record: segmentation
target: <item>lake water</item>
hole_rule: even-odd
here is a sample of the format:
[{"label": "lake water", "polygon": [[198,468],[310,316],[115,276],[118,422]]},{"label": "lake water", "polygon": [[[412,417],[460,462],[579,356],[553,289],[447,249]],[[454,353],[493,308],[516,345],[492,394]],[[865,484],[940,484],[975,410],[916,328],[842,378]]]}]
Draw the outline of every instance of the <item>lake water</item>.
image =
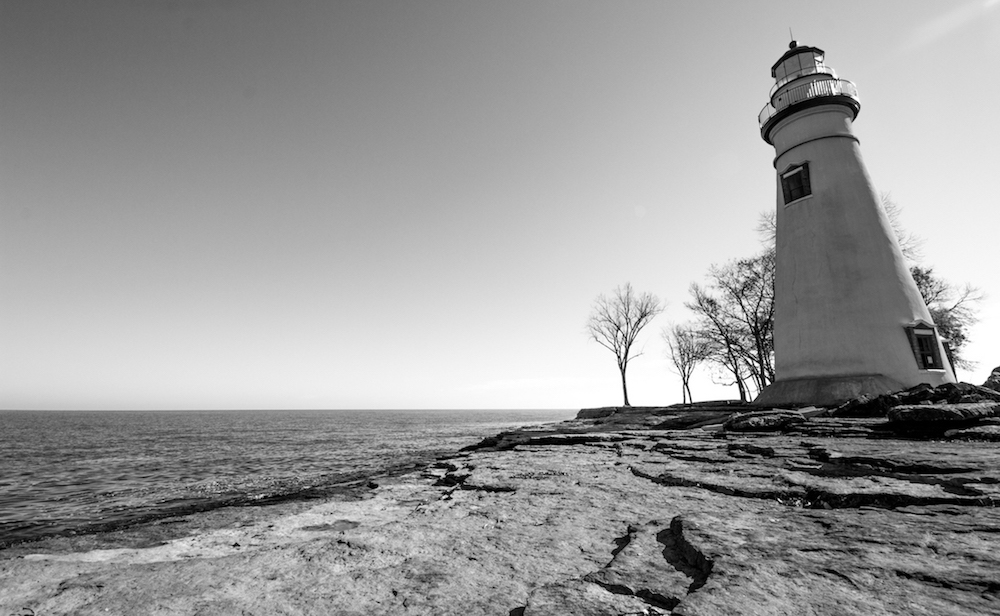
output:
[{"label": "lake water", "polygon": [[576,413],[570,410],[455,411],[450,410],[334,411],[104,412],[0,412],[0,547],[47,536],[105,530],[172,515],[216,508],[321,497],[335,492],[346,484],[395,469],[420,464],[508,428],[569,419]]}]

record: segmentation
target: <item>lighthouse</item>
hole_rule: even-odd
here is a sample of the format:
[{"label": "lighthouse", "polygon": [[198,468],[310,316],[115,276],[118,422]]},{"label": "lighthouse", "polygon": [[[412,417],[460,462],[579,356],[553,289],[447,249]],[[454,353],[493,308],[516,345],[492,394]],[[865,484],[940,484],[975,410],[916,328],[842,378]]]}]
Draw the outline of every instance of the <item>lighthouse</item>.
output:
[{"label": "lighthouse", "polygon": [[823,49],[793,43],[771,68],[775,84],[759,118],[762,139],[774,147],[777,190],[774,354],[776,380],[753,401],[759,406],[834,404],[865,394],[876,395],[927,383],[933,386],[956,381],[937,329],[912,277],[864,163],[852,126],[861,108],[856,86],[825,65]]}]

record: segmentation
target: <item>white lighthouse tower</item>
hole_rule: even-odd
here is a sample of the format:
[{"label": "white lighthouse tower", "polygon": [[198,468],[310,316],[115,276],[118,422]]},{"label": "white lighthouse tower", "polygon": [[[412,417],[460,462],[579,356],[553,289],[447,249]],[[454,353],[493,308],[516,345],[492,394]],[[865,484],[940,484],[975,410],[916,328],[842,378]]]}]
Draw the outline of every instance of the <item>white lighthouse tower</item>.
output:
[{"label": "white lighthouse tower", "polygon": [[774,146],[777,183],[775,315],[775,380],[754,402],[760,405],[834,404],[863,394],[881,394],[925,383],[933,385],[956,381],[931,317],[913,280],[865,166],[852,125],[861,108],[856,87],[824,64],[824,51],[815,47],[799,46],[795,41],[771,69],[776,85],[759,117],[762,139]]}]

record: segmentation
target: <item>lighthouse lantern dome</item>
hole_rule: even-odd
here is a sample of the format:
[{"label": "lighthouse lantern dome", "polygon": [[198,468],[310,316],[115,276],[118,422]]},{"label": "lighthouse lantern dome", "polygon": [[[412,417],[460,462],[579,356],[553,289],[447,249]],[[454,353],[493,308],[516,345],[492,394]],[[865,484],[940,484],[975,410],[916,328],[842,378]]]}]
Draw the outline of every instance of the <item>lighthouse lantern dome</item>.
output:
[{"label": "lighthouse lantern dome", "polygon": [[772,67],[771,74],[776,80],[770,92],[769,100],[758,116],[762,139],[772,144],[772,130],[784,119],[800,110],[814,106],[836,104],[848,108],[852,121],[860,111],[860,102],[856,86],[852,82],[838,78],[835,71],[824,64],[825,52],[817,47],[799,45],[793,40],[790,47]]},{"label": "lighthouse lantern dome", "polygon": [[775,85],[772,89],[772,93],[785,84],[796,79],[810,75],[826,74],[836,78],[835,71],[824,64],[825,52],[817,47],[799,46],[794,40],[790,49],[773,65],[771,73],[776,81]]}]

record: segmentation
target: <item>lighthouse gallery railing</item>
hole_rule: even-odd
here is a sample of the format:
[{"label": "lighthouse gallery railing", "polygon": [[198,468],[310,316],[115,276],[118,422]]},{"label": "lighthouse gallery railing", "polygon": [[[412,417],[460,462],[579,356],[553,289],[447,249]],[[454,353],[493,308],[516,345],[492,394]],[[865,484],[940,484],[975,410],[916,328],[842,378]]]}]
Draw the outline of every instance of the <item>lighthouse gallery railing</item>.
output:
[{"label": "lighthouse gallery railing", "polygon": [[824,79],[806,83],[789,89],[778,98],[775,105],[768,103],[759,114],[759,124],[761,129],[769,119],[782,110],[792,105],[814,98],[833,96],[845,96],[859,100],[856,86],[851,81],[840,79]]}]

